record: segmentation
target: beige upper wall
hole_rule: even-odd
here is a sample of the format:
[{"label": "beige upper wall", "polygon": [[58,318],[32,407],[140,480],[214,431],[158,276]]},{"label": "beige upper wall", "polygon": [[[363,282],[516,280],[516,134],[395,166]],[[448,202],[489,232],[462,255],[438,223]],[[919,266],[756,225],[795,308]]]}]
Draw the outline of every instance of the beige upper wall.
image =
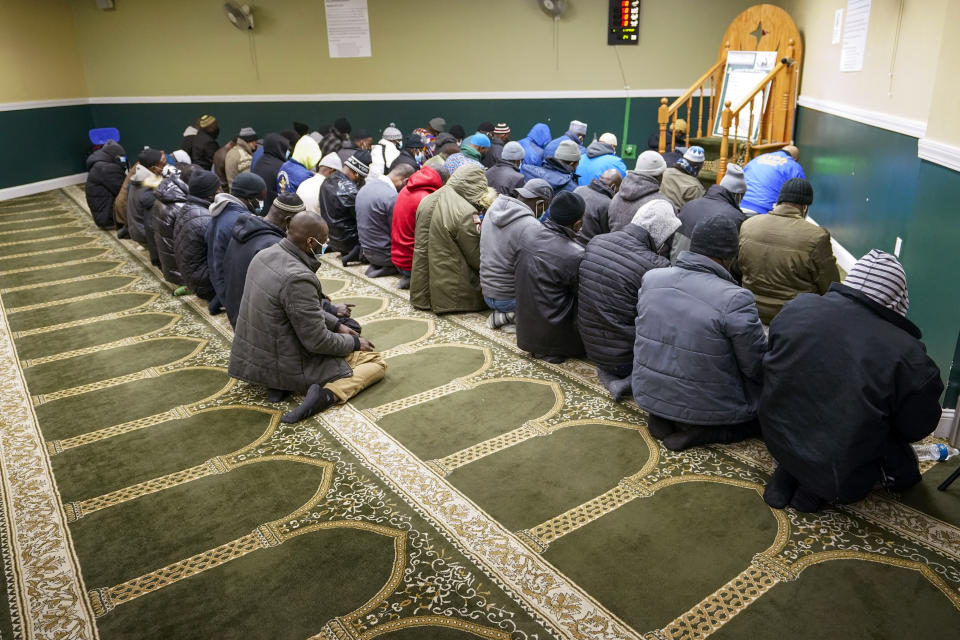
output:
[{"label": "beige upper wall", "polygon": [[[952,37],[943,37],[937,65],[937,72],[933,90],[927,133],[927,138],[955,146],[960,146],[960,92],[957,87],[956,61],[960,60],[960,37],[951,33]],[[944,22],[948,30],[951,25],[955,31],[960,23],[960,0],[949,0]]]},{"label": "beige upper wall", "polygon": [[85,97],[87,93],[82,65],[80,59],[69,0],[0,0],[0,102],[17,102]]},{"label": "beige upper wall", "polygon": [[[322,0],[261,0],[255,4],[256,29],[253,38],[258,65],[253,65],[249,37],[231,26],[224,17],[221,0],[169,0],[162,2],[118,0],[115,11],[99,11],[92,0],[72,0],[90,96],[106,96],[345,93],[620,89],[624,85],[617,60],[619,51],[628,85],[635,89],[683,88],[689,85],[715,60],[725,28],[736,14],[755,3],[745,0],[646,0],[642,2],[640,46],[609,47],[606,43],[607,3],[602,0],[576,0],[559,24],[559,71],[554,43],[554,22],[529,0],[369,0],[372,58],[329,59]],[[145,54],[118,55],[141,50]]]},{"label": "beige upper wall", "polygon": [[[931,108],[942,38],[951,23],[943,22],[948,0],[873,0],[871,9],[864,67],[863,71],[840,73],[841,44],[831,44],[835,10],[843,7],[846,21],[846,0],[793,0],[788,8],[804,37],[805,57],[801,83],[801,96],[830,101],[857,108],[917,120],[926,121]],[[903,8],[899,39],[896,35],[901,3]],[[890,77],[891,61],[893,61],[893,80],[891,86]]]}]

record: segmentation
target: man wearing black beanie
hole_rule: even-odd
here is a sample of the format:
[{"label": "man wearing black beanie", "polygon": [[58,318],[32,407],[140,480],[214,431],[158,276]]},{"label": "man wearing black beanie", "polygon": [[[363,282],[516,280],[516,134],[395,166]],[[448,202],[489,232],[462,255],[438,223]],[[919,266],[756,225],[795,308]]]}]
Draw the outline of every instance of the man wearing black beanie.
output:
[{"label": "man wearing black beanie", "polygon": [[579,267],[585,249],[575,240],[585,209],[584,199],[577,194],[565,191],[557,195],[551,202],[547,218],[542,225],[530,225],[521,233],[516,270],[516,318],[518,346],[534,356],[553,363],[561,363],[567,358],[582,354],[584,350],[577,325],[577,300]]},{"label": "man wearing black beanie", "polygon": [[760,434],[757,416],[763,374],[762,361],[766,348],[766,341],[752,294],[736,284],[729,271],[738,254],[738,230],[735,222],[727,217],[718,215],[703,220],[694,228],[689,251],[681,251],[674,267],[651,270],[644,275],[638,297],[632,385],[635,402],[649,414],[648,425],[651,434],[674,451],[709,443],[730,443]]},{"label": "man wearing black beanie", "polygon": [[770,323],[784,305],[802,293],[826,294],[832,283],[840,281],[837,263],[833,253],[830,231],[805,220],[814,197],[812,185],[804,178],[792,178],[784,183],[780,190],[777,204],[768,215],[753,215],[742,224],[740,240],[740,269],[743,275],[743,286],[755,294],[761,320],[766,324]]}]

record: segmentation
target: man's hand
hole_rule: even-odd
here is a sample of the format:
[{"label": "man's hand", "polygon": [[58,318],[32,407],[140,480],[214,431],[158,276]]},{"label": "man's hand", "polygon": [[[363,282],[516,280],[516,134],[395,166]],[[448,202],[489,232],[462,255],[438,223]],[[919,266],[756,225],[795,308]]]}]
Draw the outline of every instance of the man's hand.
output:
[{"label": "man's hand", "polygon": [[374,350],[375,346],[373,343],[363,337],[359,338],[360,347],[360,351],[364,351],[369,352]]},{"label": "man's hand", "polygon": [[349,303],[345,303],[343,304],[338,304],[334,305],[336,312],[337,317],[350,317],[352,313],[352,308],[356,305]]},{"label": "man's hand", "polygon": [[339,324],[336,331],[340,334],[344,334],[359,337],[359,334],[348,326],[344,324]]}]

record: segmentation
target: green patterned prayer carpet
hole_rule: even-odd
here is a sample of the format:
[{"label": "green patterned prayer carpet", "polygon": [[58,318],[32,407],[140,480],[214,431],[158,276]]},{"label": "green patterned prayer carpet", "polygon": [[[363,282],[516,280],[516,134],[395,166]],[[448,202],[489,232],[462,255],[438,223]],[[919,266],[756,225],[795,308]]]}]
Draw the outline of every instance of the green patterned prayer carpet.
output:
[{"label": "green patterned prayer carpet", "polygon": [[366,279],[361,266],[344,269],[328,258],[319,274],[328,296],[352,304],[367,335],[389,359],[386,379],[348,403],[294,426],[278,420],[298,400],[271,406],[261,390],[226,376],[231,334],[223,316],[210,318],[201,300],[174,297],[139,247],[93,227],[79,187],[0,203],[0,341],[2,409],[0,428],[0,534],[6,597],[0,599],[0,638],[143,639],[217,638],[323,640],[503,639],[836,638],[947,638],[960,627],[960,483],[948,494],[933,488],[957,463],[936,466],[920,486],[901,496],[877,493],[860,503],[813,515],[768,509],[760,495],[774,463],[760,441],[671,453],[652,439],[635,404],[610,402],[589,365],[578,360],[556,365],[526,358],[509,335],[487,329],[484,313],[439,317],[412,309],[394,278]]}]

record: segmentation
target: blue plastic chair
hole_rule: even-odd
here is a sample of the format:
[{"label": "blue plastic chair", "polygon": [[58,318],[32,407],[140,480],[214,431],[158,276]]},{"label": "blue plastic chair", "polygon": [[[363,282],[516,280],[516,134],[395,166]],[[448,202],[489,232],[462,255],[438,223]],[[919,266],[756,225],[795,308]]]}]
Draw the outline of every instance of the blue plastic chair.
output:
[{"label": "blue plastic chair", "polygon": [[101,146],[105,145],[108,141],[112,140],[115,142],[120,142],[120,134],[118,128],[109,127],[104,128],[97,128],[89,130],[89,138],[92,145]]}]

